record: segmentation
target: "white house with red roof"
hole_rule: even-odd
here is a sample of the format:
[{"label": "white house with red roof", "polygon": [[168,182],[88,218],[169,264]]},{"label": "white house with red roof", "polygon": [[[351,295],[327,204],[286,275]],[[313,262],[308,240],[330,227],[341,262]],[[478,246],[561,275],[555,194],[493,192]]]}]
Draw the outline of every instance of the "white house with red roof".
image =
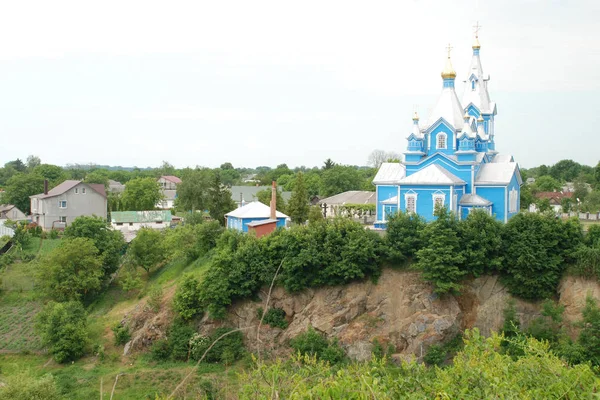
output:
[{"label": "white house with red roof", "polygon": [[45,183],[44,193],[30,196],[31,204],[31,219],[45,230],[58,229],[64,228],[74,221],[78,216],[97,216],[107,219],[107,197],[104,185],[100,184],[90,184],[75,180],[66,180],[49,191],[47,181]]}]

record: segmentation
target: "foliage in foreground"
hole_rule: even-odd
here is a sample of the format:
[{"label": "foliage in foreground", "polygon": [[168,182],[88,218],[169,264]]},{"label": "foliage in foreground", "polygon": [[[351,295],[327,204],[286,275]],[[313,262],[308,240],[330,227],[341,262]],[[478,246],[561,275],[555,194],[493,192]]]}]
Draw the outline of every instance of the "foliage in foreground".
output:
[{"label": "foliage in foreground", "polygon": [[24,372],[2,379],[4,385],[0,384],[0,400],[57,400],[61,398],[54,377],[50,374],[46,374],[39,378],[35,378]]},{"label": "foliage in foreground", "polygon": [[464,349],[455,356],[452,364],[446,368],[427,368],[422,364],[403,362],[399,367],[391,366],[385,359],[362,363],[352,363],[340,368],[307,355],[269,364],[257,363],[253,370],[241,374],[240,398],[275,397],[291,399],[312,398],[339,398],[360,399],[367,398],[390,399],[403,398],[426,399],[438,398],[442,399],[461,398],[465,399],[508,398],[538,399],[545,398],[583,398],[600,390],[600,381],[588,365],[568,366],[550,352],[547,344],[533,339],[528,339],[523,345],[523,356],[516,360],[502,353],[500,345],[502,339],[498,334],[486,339],[476,330],[466,332]]}]

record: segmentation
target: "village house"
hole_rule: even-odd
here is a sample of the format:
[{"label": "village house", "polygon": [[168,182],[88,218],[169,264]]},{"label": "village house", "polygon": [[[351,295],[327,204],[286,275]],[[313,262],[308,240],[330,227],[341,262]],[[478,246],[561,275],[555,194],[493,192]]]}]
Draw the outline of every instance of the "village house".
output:
[{"label": "village house", "polygon": [[59,229],[63,229],[75,220],[78,216],[90,216],[94,215],[106,219],[107,215],[107,197],[104,185],[100,184],[89,184],[76,180],[67,180],[52,189],[48,191],[48,182],[44,181],[44,192],[36,195],[30,196],[31,206],[31,220],[41,226],[43,230]]},{"label": "village house", "polygon": [[136,231],[142,228],[164,229],[164,228],[169,227],[172,220],[172,215],[170,210],[152,210],[148,211],[129,211],[111,212],[110,220],[112,229],[124,231]]},{"label": "village house", "polygon": [[156,206],[157,208],[165,210],[174,208],[174,203],[177,196],[177,185],[181,183],[181,179],[175,176],[161,176],[158,180],[162,192],[163,198]]},{"label": "village house", "polygon": [[0,220],[5,220],[20,221],[27,220],[27,216],[20,210],[14,205],[8,204],[0,205]]},{"label": "village house", "polygon": [[276,185],[273,181],[271,192],[271,196],[270,207],[258,201],[254,201],[244,205],[226,214],[225,215],[227,228],[245,232],[253,232],[259,237],[269,234],[279,227],[285,227],[288,216],[276,210]]},{"label": "village house", "polygon": [[[563,212],[563,199],[570,199],[576,202],[577,200],[573,198],[574,194],[573,192],[557,191],[551,192],[539,192],[534,195],[538,199],[548,199],[549,203],[551,207],[554,212],[559,213]],[[531,203],[529,207],[529,212],[537,212],[538,209],[535,203]]]}]

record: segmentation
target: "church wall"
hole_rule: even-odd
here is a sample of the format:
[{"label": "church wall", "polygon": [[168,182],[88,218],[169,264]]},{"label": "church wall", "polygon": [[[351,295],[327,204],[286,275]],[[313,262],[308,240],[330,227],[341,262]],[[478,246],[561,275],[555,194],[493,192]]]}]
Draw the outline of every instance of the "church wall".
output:
[{"label": "church wall", "polygon": [[506,221],[507,201],[506,202],[507,191],[505,186],[476,186],[476,194],[492,202],[492,215],[495,215],[498,220],[502,221]]},{"label": "church wall", "polygon": [[376,221],[383,221],[383,210],[384,208],[381,202],[389,199],[393,197],[398,195],[398,185],[377,185],[377,193],[376,216]]},{"label": "church wall", "polygon": [[450,195],[451,191],[449,186],[425,186],[421,185],[417,186],[406,186],[402,185],[400,192],[400,208],[402,211],[406,211],[406,199],[405,195],[416,193],[417,195],[416,210],[419,215],[425,218],[426,221],[430,221],[434,220],[434,207],[433,194],[444,194],[444,205],[450,210]]}]

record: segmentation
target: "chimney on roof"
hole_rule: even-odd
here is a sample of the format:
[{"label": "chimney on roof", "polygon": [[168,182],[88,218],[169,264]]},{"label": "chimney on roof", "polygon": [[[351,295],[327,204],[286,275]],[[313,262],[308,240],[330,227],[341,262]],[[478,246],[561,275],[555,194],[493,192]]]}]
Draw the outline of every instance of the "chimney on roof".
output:
[{"label": "chimney on roof", "polygon": [[270,219],[276,219],[276,182],[272,180],[272,193],[270,205]]},{"label": "chimney on roof", "polygon": [[44,195],[47,195],[48,193],[48,181],[46,178],[44,181]]}]

